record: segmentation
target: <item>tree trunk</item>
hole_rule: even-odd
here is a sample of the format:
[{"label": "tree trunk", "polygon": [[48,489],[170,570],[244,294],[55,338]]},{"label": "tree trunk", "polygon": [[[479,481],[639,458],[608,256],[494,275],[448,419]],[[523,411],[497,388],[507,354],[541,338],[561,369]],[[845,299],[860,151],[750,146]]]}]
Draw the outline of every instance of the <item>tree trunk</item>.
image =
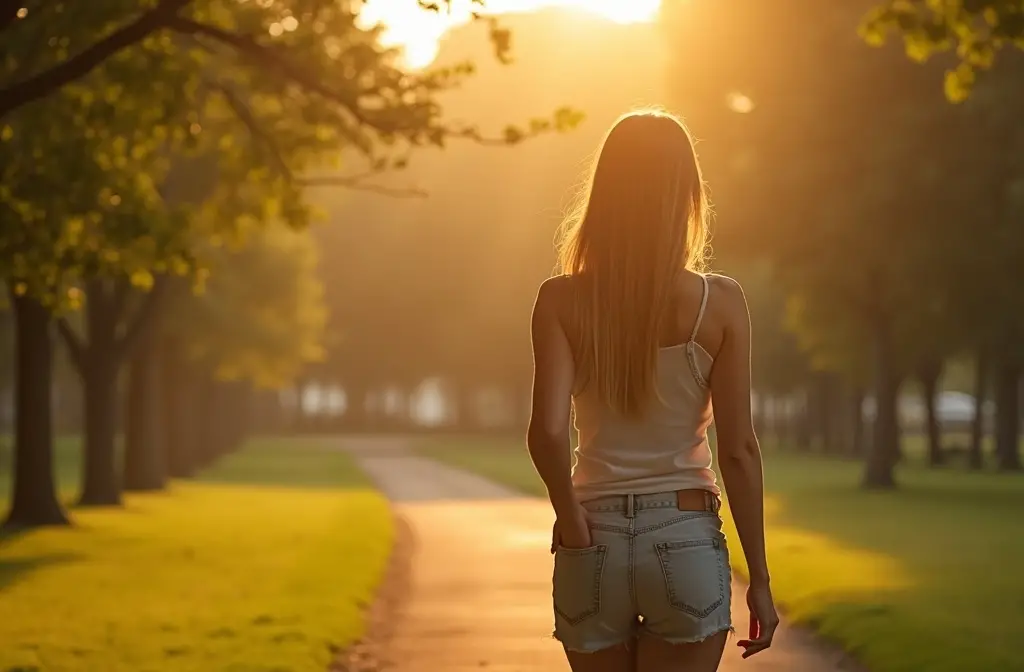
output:
[{"label": "tree trunk", "polygon": [[118,375],[121,363],[116,339],[122,294],[116,293],[105,280],[94,279],[86,282],[85,335],[84,340],[75,335],[73,328],[66,323],[61,323],[65,343],[82,381],[84,438],[83,451],[82,489],[79,500],[80,506],[113,506],[121,504],[121,484],[117,467],[116,442],[118,411],[117,401]]},{"label": "tree trunk", "polygon": [[825,397],[825,387],[823,374],[819,372],[813,374],[810,383],[810,392],[807,402],[807,416],[810,438],[808,447],[816,452],[826,452],[826,445],[828,441],[827,412],[827,405]]},{"label": "tree trunk", "polygon": [[198,409],[195,403],[196,387],[194,374],[175,341],[163,338],[159,344],[158,362],[160,369],[161,399],[164,411],[161,415],[166,465],[170,476],[176,478],[188,478],[195,474],[197,453],[196,445]]},{"label": "tree trunk", "polygon": [[474,432],[479,429],[479,417],[477,401],[477,392],[476,387],[473,382],[465,381],[461,381],[456,389],[457,399],[456,404],[456,428],[462,431]]},{"label": "tree trunk", "polygon": [[214,461],[213,450],[214,442],[211,437],[212,431],[212,405],[214,400],[210,390],[212,382],[205,377],[197,376],[191,405],[195,423],[193,435],[193,450],[195,467],[197,471],[201,471]]},{"label": "tree trunk", "polygon": [[822,372],[817,375],[817,389],[816,422],[820,439],[819,450],[826,455],[833,455],[841,452],[842,435],[842,424],[838,420],[838,415],[837,409],[841,407],[842,393],[839,379],[834,373]]},{"label": "tree trunk", "polygon": [[830,423],[835,429],[835,438],[834,455],[839,456],[849,455],[853,453],[852,443],[854,439],[854,429],[852,416],[849,412],[850,401],[853,391],[850,387],[837,377],[835,383],[835,392],[830,404]]},{"label": "tree trunk", "polygon": [[969,466],[973,469],[982,469],[984,460],[983,453],[983,443],[985,435],[985,422],[984,411],[987,395],[989,368],[988,363],[983,355],[979,354],[976,359],[975,374],[975,385],[974,394],[975,406],[971,426],[971,434],[969,450]]},{"label": "tree trunk", "polygon": [[251,417],[252,389],[248,383],[242,382],[218,383],[222,399],[221,414],[222,422],[218,423],[221,433],[219,441],[221,455],[232,452],[240,448],[249,435]]},{"label": "tree trunk", "polygon": [[365,430],[370,424],[367,406],[367,394],[368,386],[365,381],[356,378],[352,378],[344,382],[345,396],[345,413],[342,417],[344,424],[351,429],[357,431]]},{"label": "tree trunk", "polygon": [[50,329],[51,316],[48,310],[37,301],[29,297],[12,295],[12,304],[15,321],[15,393],[13,490],[10,509],[4,527],[23,528],[52,525],[68,525],[69,521],[57,497],[54,473],[52,417],[52,381],[53,347]]},{"label": "tree trunk", "polygon": [[801,452],[810,452],[812,437],[810,418],[810,411],[811,403],[809,397],[808,391],[804,389],[799,407],[793,416],[792,422],[794,441],[796,448]]},{"label": "tree trunk", "polygon": [[938,418],[936,406],[938,393],[938,386],[942,370],[942,362],[927,362],[921,369],[919,373],[919,380],[922,386],[922,394],[925,410],[926,433],[928,444],[928,465],[934,467],[940,466],[945,462],[942,444],[941,426]]},{"label": "tree trunk", "polygon": [[852,429],[852,434],[850,447],[851,455],[859,457],[865,455],[865,425],[863,415],[864,393],[862,389],[857,388],[852,391],[850,402],[849,412]]},{"label": "tree trunk", "polygon": [[120,473],[117,469],[116,437],[118,425],[118,380],[121,367],[126,357],[130,357],[134,347],[152,325],[154,315],[166,290],[166,278],[157,278],[151,291],[143,296],[131,319],[125,319],[132,289],[127,277],[111,278],[94,277],[86,281],[85,339],[80,338],[65,320],[59,320],[58,325],[72,359],[82,379],[84,403],[84,450],[83,485],[79,503],[83,506],[100,506],[119,505],[121,501]]},{"label": "tree trunk", "polygon": [[201,470],[213,464],[222,453],[222,430],[223,425],[220,421],[222,410],[221,395],[218,383],[212,377],[204,376],[197,380],[196,393],[193,398],[193,404],[195,412],[195,439],[194,443],[196,467]]},{"label": "tree trunk", "polygon": [[132,491],[150,491],[163,489],[166,485],[167,475],[162,419],[163,401],[160,397],[160,366],[156,332],[150,331],[139,343],[129,362],[127,387],[124,408],[124,449],[123,453],[124,489]]},{"label": "tree trunk", "polygon": [[900,383],[896,370],[896,365],[890,327],[886,319],[880,317],[875,319],[875,414],[872,444],[868,452],[863,484],[867,488],[884,489],[895,488],[894,469],[899,453],[898,398]]},{"label": "tree trunk", "polygon": [[261,390],[252,390],[250,425],[249,430],[258,434],[269,434],[274,435],[279,434],[287,428],[282,417],[282,410],[277,391],[259,389]]},{"label": "tree trunk", "polygon": [[85,364],[83,371],[84,399],[84,445],[83,486],[79,502],[80,506],[113,506],[121,504],[121,484],[118,476],[116,448],[117,408],[117,380],[118,366],[107,357],[108,353],[95,352]]},{"label": "tree trunk", "polygon": [[1019,446],[1020,422],[1019,397],[1019,384],[1021,376],[1021,366],[1015,362],[1005,362],[996,370],[995,385],[996,419],[995,426],[996,452],[998,468],[1002,471],[1017,471],[1021,469]]}]

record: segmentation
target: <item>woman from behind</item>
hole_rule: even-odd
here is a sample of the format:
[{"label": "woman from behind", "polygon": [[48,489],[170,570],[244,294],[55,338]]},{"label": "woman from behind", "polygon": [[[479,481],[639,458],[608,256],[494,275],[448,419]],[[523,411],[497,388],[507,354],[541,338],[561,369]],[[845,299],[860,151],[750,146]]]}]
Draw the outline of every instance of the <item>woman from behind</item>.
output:
[{"label": "woman from behind", "polygon": [[[762,467],[750,409],[750,325],[743,289],[729,277],[703,274],[707,246],[707,202],[691,135],[677,118],[660,112],[638,112],[621,117],[604,140],[579,214],[568,222],[560,250],[562,274],[542,283],[531,318],[535,369],[528,447],[535,466],[547,488],[556,519],[553,530],[555,632],[574,672],[709,672],[718,668],[731,627],[729,558],[719,513],[721,501],[706,430],[715,420],[719,463],[750,574],[750,638],[739,642],[745,658],[769,647],[778,621],[771,595],[764,547]],[[572,414],[579,437],[574,464],[569,451]]]}]

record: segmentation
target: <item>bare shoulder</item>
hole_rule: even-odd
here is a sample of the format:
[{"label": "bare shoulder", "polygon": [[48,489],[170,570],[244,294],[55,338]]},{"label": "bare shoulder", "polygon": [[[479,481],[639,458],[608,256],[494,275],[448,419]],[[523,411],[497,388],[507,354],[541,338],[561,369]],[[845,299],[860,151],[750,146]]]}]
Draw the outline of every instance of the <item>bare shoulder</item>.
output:
[{"label": "bare shoulder", "polygon": [[561,275],[547,278],[539,287],[533,313],[536,319],[542,316],[554,318],[560,323],[572,296],[572,277],[567,275]]},{"label": "bare shoulder", "polygon": [[706,274],[709,284],[709,286],[728,301],[745,300],[744,292],[739,282],[733,278],[725,275],[713,273]]},{"label": "bare shoulder", "polygon": [[709,297],[715,297],[713,301],[708,302],[714,307],[712,309],[719,313],[727,322],[732,323],[736,321],[746,322],[749,318],[745,294],[739,282],[729,276],[718,274],[707,274],[709,285]]},{"label": "bare shoulder", "polygon": [[572,280],[571,276],[565,275],[558,275],[546,279],[539,287],[536,302],[537,307],[550,308],[560,312],[561,307],[565,305],[571,296],[572,286]]}]

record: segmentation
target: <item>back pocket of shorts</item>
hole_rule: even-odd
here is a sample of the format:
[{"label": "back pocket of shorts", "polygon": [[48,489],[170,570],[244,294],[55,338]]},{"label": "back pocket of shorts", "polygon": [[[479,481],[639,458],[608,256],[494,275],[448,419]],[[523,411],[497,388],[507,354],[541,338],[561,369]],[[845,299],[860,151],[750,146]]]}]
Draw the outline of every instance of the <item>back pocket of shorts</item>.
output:
[{"label": "back pocket of shorts", "polygon": [[664,577],[668,600],[673,607],[700,619],[705,618],[722,606],[727,595],[724,550],[719,540],[711,538],[657,543],[656,547]]},{"label": "back pocket of shorts", "polygon": [[582,549],[557,548],[554,559],[553,590],[553,599],[555,612],[572,626],[600,613],[601,583],[607,549],[605,544]]}]

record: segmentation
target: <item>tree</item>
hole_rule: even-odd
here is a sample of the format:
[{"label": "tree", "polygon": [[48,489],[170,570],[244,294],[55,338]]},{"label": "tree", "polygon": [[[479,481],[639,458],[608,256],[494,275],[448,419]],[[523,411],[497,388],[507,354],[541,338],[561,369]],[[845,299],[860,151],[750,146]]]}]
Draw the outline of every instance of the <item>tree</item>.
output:
[{"label": "tree", "polygon": [[[60,88],[87,76],[123,51],[142,43],[152,36],[170,32],[190,36],[202,34],[280,68],[293,70],[287,61],[281,61],[254,40],[269,26],[277,26],[269,31],[277,36],[296,31],[288,17],[319,23],[320,34],[334,34],[328,21],[339,16],[354,17],[359,9],[324,0],[278,8],[260,3],[260,7],[240,7],[234,4],[224,5],[216,1],[200,2],[193,0],[153,0],[140,8],[137,3],[111,0],[92,4],[86,9],[57,4],[26,1],[6,1],[0,8],[0,32],[6,33],[5,54],[14,72],[0,92],[0,118],[54,93]],[[510,47],[510,35],[491,18],[490,33],[497,57],[505,61]],[[438,11],[451,1],[429,2],[424,0],[419,3],[424,10]],[[39,46],[58,47],[40,59]],[[231,25],[226,29],[215,20],[226,20]],[[193,20],[195,13],[210,23]]]},{"label": "tree", "polygon": [[123,411],[122,485],[125,491],[151,491],[164,489],[168,478],[168,462],[165,443],[167,432],[173,431],[168,423],[163,422],[163,414],[167,401],[161,397],[161,381],[160,360],[156,355],[159,341],[158,337],[161,326],[160,320],[151,324],[127,361]]},{"label": "tree", "polygon": [[[11,261],[8,276],[28,296],[60,297],[75,282],[87,289],[87,338],[80,339],[65,321],[60,329],[90,390],[83,504],[111,504],[119,501],[112,440],[116,375],[152,309],[127,319],[140,326],[119,333],[129,278],[159,288],[162,282],[139,270],[153,268],[159,273],[195,271],[191,250],[203,236],[237,237],[269,217],[302,223],[308,216],[302,200],[303,181],[360,188],[367,176],[405,165],[411,150],[426,145],[442,146],[454,137],[489,143],[477,127],[444,120],[436,95],[459,84],[473,70],[467,63],[414,75],[400,69],[395,52],[377,45],[377,32],[357,29],[356,14],[344,3],[196,3],[162,0],[140,10],[132,3],[111,2],[86,6],[35,5],[4,23],[5,77],[0,116],[6,122],[3,135],[13,156],[60,156],[47,126],[65,118],[77,145],[62,148],[64,161],[46,165],[53,189],[43,190],[36,165],[13,162],[14,187],[4,191],[12,221],[33,225],[42,204],[85,169],[91,174],[68,197],[66,212],[42,211],[49,223],[44,236],[25,237],[18,226],[5,248]],[[217,177],[223,199],[208,199],[227,207],[213,231],[197,232],[184,224],[189,209],[160,193],[174,159],[204,152],[218,154]],[[369,170],[345,176],[308,177],[344,147],[355,149],[368,159]],[[538,133],[571,127],[579,117],[563,109],[551,120],[535,120],[526,131],[510,126],[494,142],[511,145]],[[39,39],[58,47],[37,58]],[[500,30],[493,29],[497,46],[508,45]],[[84,227],[92,245],[79,241]]]},{"label": "tree", "polygon": [[[720,245],[768,260],[799,311],[790,320],[816,367],[842,374],[854,389],[863,383],[852,374],[872,369],[876,414],[874,440],[867,455],[865,485],[891,487],[900,449],[896,402],[903,379],[970,342],[955,320],[968,299],[979,297],[964,287],[964,274],[978,271],[982,255],[964,253],[969,246],[964,222],[972,220],[979,197],[974,175],[963,181],[964,164],[976,165],[972,142],[958,131],[972,122],[971,111],[946,105],[928,79],[930,72],[865,49],[842,35],[853,36],[863,7],[791,0],[784,6],[749,7],[741,16],[734,4],[721,3],[677,10],[712,38],[679,47],[679,97],[689,105],[683,111],[704,138],[702,153],[717,204]],[[696,51],[705,59],[711,54],[720,72],[712,79],[686,65],[701,62]],[[781,12],[808,17],[809,24],[787,24],[764,30]],[[749,53],[771,53],[771,59],[750,59]],[[732,46],[746,44],[741,55]]]},{"label": "tree", "polygon": [[326,319],[322,287],[316,273],[318,255],[308,232],[296,232],[281,224],[272,224],[254,235],[247,244],[236,250],[219,250],[211,264],[214,270],[207,286],[200,294],[187,297],[174,310],[173,319],[164,331],[186,343],[189,357],[223,380],[248,380],[258,386],[268,388],[283,387],[293,382],[308,364],[322,359],[322,338]]},{"label": "tree", "polygon": [[[72,333],[65,324],[62,332],[71,345],[71,359],[88,384],[84,502],[108,503],[117,499],[99,476],[113,467],[113,422],[100,411],[110,403],[117,370],[110,371],[136,338],[145,321],[135,319],[122,334],[117,332],[130,278],[142,286],[152,283],[151,269],[162,264],[185,264],[180,211],[164,206],[158,188],[169,165],[163,151],[168,144],[187,142],[190,132],[179,123],[185,107],[167,94],[164,107],[143,105],[144,99],[123,93],[144,80],[139,73],[160,74],[171,89],[183,84],[189,72],[168,67],[160,52],[167,46],[156,39],[140,45],[134,54],[123,54],[88,78],[61,88],[55,95],[5,119],[0,135],[4,177],[0,198],[0,215],[6,223],[0,232],[0,273],[16,293],[49,312],[75,308],[83,302],[84,289],[93,289],[92,319],[85,320],[101,356],[91,357],[96,351],[68,338]],[[19,422],[41,423],[47,410],[19,405]],[[4,44],[9,56],[4,65],[15,73],[28,56]],[[43,347],[44,339],[22,341],[18,355],[28,362],[43,362],[43,358],[24,354],[23,348]],[[36,385],[49,386],[49,372],[32,374]],[[47,452],[52,447],[19,445],[16,451]],[[32,33],[38,37],[45,26],[35,25]],[[60,58],[48,52],[35,59]],[[26,398],[49,398],[41,393]]]},{"label": "tree", "polygon": [[[306,365],[321,358],[325,313],[322,288],[316,275],[316,253],[308,232],[297,232],[278,222],[255,233],[238,250],[220,249],[210,254],[211,281],[198,293],[179,291],[167,307],[159,328],[151,331],[152,339],[138,350],[129,380],[139,377],[138,388],[127,398],[132,410],[125,418],[136,431],[126,433],[124,477],[127,489],[149,489],[162,486],[168,465],[175,476],[188,476],[204,461],[217,455],[225,439],[242,436],[245,405],[244,394],[249,385],[265,389],[278,389],[293,383]],[[229,429],[225,435],[210,431],[217,427]]]},{"label": "tree", "polygon": [[1004,48],[1024,49],[1024,6],[1017,0],[949,0],[937,2],[929,0],[889,0],[874,9],[865,17],[862,33],[869,44],[882,45],[888,34],[894,32],[902,37],[908,56],[921,63],[937,53],[955,51],[959,63],[946,73],[945,85],[946,96],[953,102],[963,101],[970,93],[976,81],[977,71],[990,69],[996,60],[997,53]]},{"label": "tree", "polygon": [[972,150],[960,164],[958,183],[974,196],[969,227],[961,227],[953,244],[972,253],[957,256],[956,271],[964,298],[957,306],[956,320],[969,335],[969,347],[978,360],[980,391],[983,398],[987,378],[991,380],[996,409],[995,430],[997,465],[1004,470],[1020,470],[1019,437],[1020,433],[1019,384],[1024,366],[1024,354],[1020,345],[1024,332],[1020,294],[1013,289],[1024,279],[1024,234],[1019,224],[1024,208],[1024,162],[1021,158],[1024,147],[1024,130],[1019,121],[1024,112],[1024,96],[1018,84],[1024,68],[1024,57],[1014,54],[1002,60],[1000,66],[979,82],[970,98],[962,106],[974,122],[961,128]]},{"label": "tree", "polygon": [[[97,235],[104,212],[121,205],[127,210],[138,208],[147,197],[145,183],[129,172],[138,165],[129,159],[126,142],[117,156],[102,150],[106,139],[89,130],[90,116],[78,113],[81,91],[67,89],[48,108],[49,115],[24,115],[0,128],[0,151],[3,176],[0,196],[0,273],[16,299],[12,305],[22,338],[18,339],[17,361],[20,368],[16,408],[16,462],[28,466],[16,473],[24,488],[42,493],[54,491],[51,461],[50,407],[51,349],[49,315],[53,307],[78,303],[81,295],[68,284],[69,271],[89,256],[96,271],[111,266],[110,259],[120,257],[119,242]],[[54,503],[44,506],[36,501],[37,510],[12,509],[10,524],[35,524],[45,519],[64,523],[65,517],[49,515]],[[110,183],[139,186],[121,194],[110,189]],[[48,143],[31,142],[30,137],[48,137]],[[80,171],[77,176],[69,180],[69,171]]]},{"label": "tree", "polygon": [[[49,328],[49,317],[45,308],[38,302],[13,292],[11,297],[16,323],[16,336],[15,345],[19,353],[16,363],[15,398],[15,430],[14,481],[10,509],[4,526],[14,528],[66,524],[68,519],[57,497],[53,473],[51,402],[49,382],[52,364],[52,338]],[[25,408],[32,409],[34,416],[30,422],[25,421]],[[21,347],[30,342],[34,343],[34,347]],[[36,376],[46,376],[42,382]]]}]

